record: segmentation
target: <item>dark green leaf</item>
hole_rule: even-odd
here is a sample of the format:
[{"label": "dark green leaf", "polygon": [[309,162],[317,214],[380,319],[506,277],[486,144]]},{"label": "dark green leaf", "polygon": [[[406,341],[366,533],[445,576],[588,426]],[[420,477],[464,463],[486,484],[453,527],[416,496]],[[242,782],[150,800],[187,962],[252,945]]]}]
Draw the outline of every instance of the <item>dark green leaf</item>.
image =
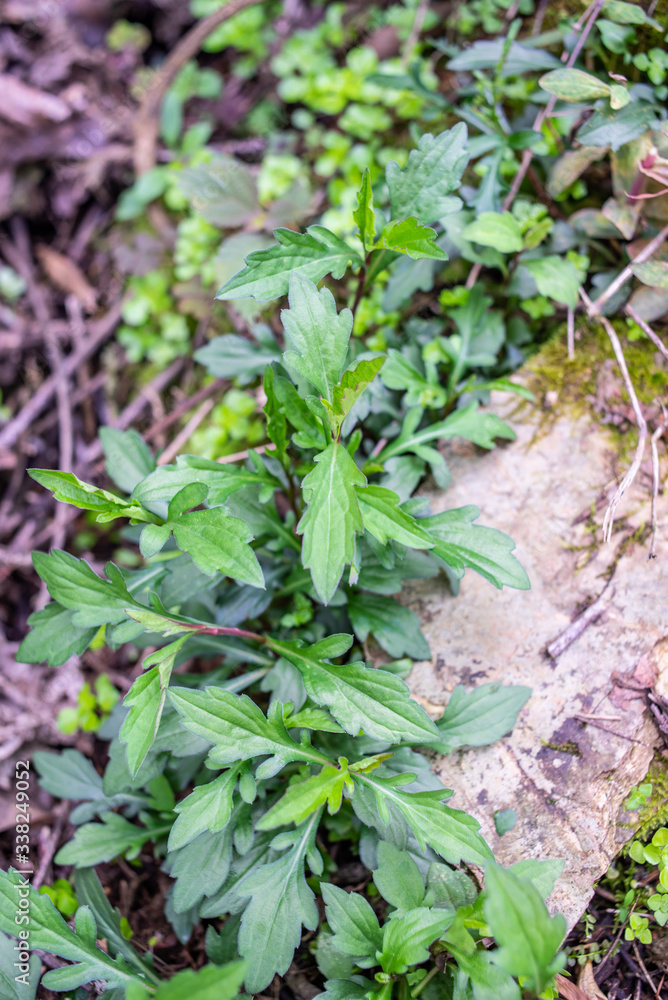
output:
[{"label": "dark green leaf", "polygon": [[430,653],[429,646],[420,629],[420,620],[411,609],[399,604],[390,597],[354,592],[349,596],[348,611],[356,636],[364,642],[371,632],[379,644],[392,656],[396,658],[406,655],[419,659],[429,659]]},{"label": "dark green leaf", "polygon": [[457,685],[451,695],[443,716],[435,722],[442,736],[437,749],[445,754],[460,746],[482,746],[492,744],[510,731],[516,722],[518,713],[531,695],[531,688],[524,686],[502,685],[498,683],[482,684],[468,694],[462,685]]},{"label": "dark green leaf", "polygon": [[274,390],[274,375],[272,367],[268,365],[265,370],[263,382],[263,386],[267,401],[263,409],[266,416],[266,423],[267,435],[275,446],[275,454],[279,461],[286,467],[288,461],[286,451],[288,442],[286,418],[284,414],[279,400]]},{"label": "dark green leaf", "polygon": [[73,749],[66,749],[59,753],[36,751],[33,757],[34,763],[40,776],[40,785],[55,797],[77,800],[103,799],[104,795],[102,779],[95,769],[91,761],[78,751]]},{"label": "dark green leaf", "polygon": [[33,561],[36,571],[46,584],[52,597],[60,604],[74,611],[72,621],[77,628],[98,627],[103,624],[120,622],[126,617],[124,609],[136,605],[127,588],[120,573],[112,563],[107,564],[106,571],[111,580],[106,581],[97,576],[88,564],[63,551],[54,550],[49,554],[33,552]]},{"label": "dark green leaf", "polygon": [[530,589],[530,582],[524,569],[512,553],[515,546],[511,538],[498,530],[472,524],[479,515],[478,508],[470,506],[419,519],[419,523],[430,535],[435,544],[433,553],[443,559],[458,578],[462,577],[466,568],[471,568],[499,589],[505,585],[524,590]]},{"label": "dark green leaf", "polygon": [[371,250],[376,233],[375,226],[375,218],[373,204],[373,195],[369,169],[366,168],[363,175],[362,184],[357,196],[358,207],[353,213],[353,218],[357,226],[360,238],[366,252]]},{"label": "dark green leaf", "polygon": [[411,152],[406,166],[402,171],[394,160],[387,164],[386,175],[391,201],[392,217],[396,219],[414,216],[423,224],[430,224],[461,207],[461,199],[450,194],[458,188],[468,157],[465,147],[467,139],[466,125],[459,123],[453,128],[442,133],[436,137],[427,133],[421,137],[417,149]]},{"label": "dark green leaf", "polygon": [[421,906],[425,895],[424,879],[415,862],[407,852],[399,850],[392,844],[386,841],[381,841],[378,846],[378,867],[373,874],[374,884],[385,900],[399,911],[411,910]]},{"label": "dark green leaf", "polygon": [[28,619],[31,630],[21,643],[16,655],[18,663],[38,663],[46,661],[51,666],[60,666],[73,655],[80,655],[87,649],[97,632],[97,626],[90,628],[79,628],[72,623],[75,611],[63,607],[54,601],[39,611],[33,613]]},{"label": "dark green leaf", "polygon": [[130,429],[125,431],[111,427],[102,427],[99,431],[99,436],[106,459],[105,468],[107,474],[124,493],[131,494],[138,483],[152,472],[156,466],[155,460],[147,444],[136,430]]},{"label": "dark green leaf", "polygon": [[242,385],[247,384],[264,372],[267,365],[280,360],[281,354],[279,346],[273,339],[265,338],[259,343],[234,334],[226,334],[214,338],[207,344],[195,351],[194,359],[205,366],[210,375],[220,378],[239,379]]},{"label": "dark green leaf", "polygon": [[349,892],[330,884],[323,883],[321,887],[322,896],[325,903],[325,914],[327,922],[334,933],[332,944],[342,953],[360,959],[356,964],[365,967],[377,964],[376,953],[382,949],[382,932],[375,913],[365,898],[356,892]]},{"label": "dark green leaf", "polygon": [[442,910],[420,907],[408,911],[385,924],[382,951],[377,957],[385,973],[389,974],[405,973],[410,966],[423,963],[430,957],[429,946],[443,934],[452,919],[452,914]]}]

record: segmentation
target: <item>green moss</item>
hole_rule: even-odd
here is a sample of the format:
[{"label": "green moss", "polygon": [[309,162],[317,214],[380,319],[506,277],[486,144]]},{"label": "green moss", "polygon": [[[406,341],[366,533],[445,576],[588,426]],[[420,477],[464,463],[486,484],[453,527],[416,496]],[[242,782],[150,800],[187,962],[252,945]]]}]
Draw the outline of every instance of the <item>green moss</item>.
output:
[{"label": "green moss", "polygon": [[634,838],[646,843],[650,840],[652,835],[659,827],[668,826],[668,761],[658,754],[654,759],[644,780],[652,783],[652,792],[646,803],[638,811],[638,825],[634,831]]},{"label": "green moss", "polygon": [[574,741],[567,741],[562,744],[557,744],[541,739],[541,743],[546,747],[555,751],[565,753],[574,756],[583,756],[579,747]]}]

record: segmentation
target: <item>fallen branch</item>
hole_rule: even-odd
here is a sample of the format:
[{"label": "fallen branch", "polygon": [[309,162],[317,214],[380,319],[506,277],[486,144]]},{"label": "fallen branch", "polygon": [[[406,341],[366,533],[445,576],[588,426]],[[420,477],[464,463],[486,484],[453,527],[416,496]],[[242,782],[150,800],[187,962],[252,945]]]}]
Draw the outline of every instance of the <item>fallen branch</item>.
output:
[{"label": "fallen branch", "polygon": [[591,604],[572,622],[547,646],[546,651],[551,658],[556,659],[584,632],[588,625],[594,621],[603,613],[614,593],[606,587],[596,600]]},{"label": "fallen branch", "polygon": [[262,0],[231,0],[192,27],[188,33],[182,38],[153,78],[142,100],[135,120],[134,163],[136,176],[140,176],[153,168],[156,163],[156,152],[159,130],[159,113],[163,97],[179,71],[188,60],[197,54],[206,38],[221,24],[246,8],[256,5]]},{"label": "fallen branch", "polygon": [[188,441],[197,428],[212,409],[215,404],[213,400],[209,399],[204,401],[179,433],[162,453],[157,461],[158,466],[170,463],[180,452],[182,448]]}]

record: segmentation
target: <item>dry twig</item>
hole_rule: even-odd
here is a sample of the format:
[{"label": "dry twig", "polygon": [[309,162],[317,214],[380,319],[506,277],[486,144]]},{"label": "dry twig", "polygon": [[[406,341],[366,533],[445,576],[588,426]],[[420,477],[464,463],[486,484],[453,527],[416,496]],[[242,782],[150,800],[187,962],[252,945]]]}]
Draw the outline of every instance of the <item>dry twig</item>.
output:
[{"label": "dry twig", "polygon": [[625,311],[627,314],[643,331],[646,335],[658,349],[667,360],[668,358],[668,349],[663,342],[649,324],[643,319],[637,313],[630,304],[626,304]]},{"label": "dry twig", "polygon": [[649,557],[651,559],[656,557],[656,546],[658,530],[657,505],[660,482],[660,469],[657,443],[659,438],[662,436],[665,430],[665,423],[662,422],[660,426],[655,430],[650,439],[652,460],[653,483],[651,513],[652,535]]},{"label": "dry twig", "polygon": [[188,441],[194,432],[215,405],[213,400],[209,399],[204,401],[179,433],[162,453],[157,461],[158,466],[170,463],[179,453],[181,449]]}]

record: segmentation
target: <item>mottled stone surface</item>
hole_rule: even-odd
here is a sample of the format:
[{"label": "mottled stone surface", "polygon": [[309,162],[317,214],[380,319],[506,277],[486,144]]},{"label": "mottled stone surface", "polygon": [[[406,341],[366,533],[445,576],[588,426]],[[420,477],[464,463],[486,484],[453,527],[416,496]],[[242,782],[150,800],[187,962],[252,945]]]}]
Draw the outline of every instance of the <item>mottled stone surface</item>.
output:
[{"label": "mottled stone surface", "polygon": [[[658,559],[648,562],[648,545],[628,541],[635,530],[650,521],[647,479],[623,499],[611,545],[601,545],[600,523],[615,481],[614,450],[604,429],[586,418],[557,417],[546,425],[540,403],[510,419],[518,434],[518,441],[484,454],[468,447],[446,453],[453,475],[453,487],[432,497],[432,512],[474,503],[481,508],[480,522],[510,533],[532,582],[532,591],[497,590],[472,572],[466,573],[458,599],[451,596],[446,585],[426,580],[404,588],[402,599],[419,613],[434,656],[431,662],[416,664],[408,681],[415,696],[436,716],[456,683],[470,688],[489,681],[530,685],[534,690],[512,734],[493,747],[459,751],[438,760],[434,768],[446,786],[455,789],[452,805],[468,810],[482,823],[482,831],[504,865],[526,858],[565,857],[567,865],[550,901],[551,909],[563,912],[572,926],[586,908],[594,885],[630,834],[622,806],[631,787],[643,780],[658,738],[641,697],[614,684],[613,674],[632,676],[637,667],[641,678],[668,671],[668,655],[657,655],[668,632],[668,503],[660,498]],[[591,601],[603,594],[604,612],[554,661],[544,649]],[[493,826],[495,810],[516,809],[519,823],[500,839]],[[575,713],[593,713],[610,732],[575,719]],[[503,416],[511,409],[506,398],[495,406]],[[591,510],[599,531],[592,533]]]}]

